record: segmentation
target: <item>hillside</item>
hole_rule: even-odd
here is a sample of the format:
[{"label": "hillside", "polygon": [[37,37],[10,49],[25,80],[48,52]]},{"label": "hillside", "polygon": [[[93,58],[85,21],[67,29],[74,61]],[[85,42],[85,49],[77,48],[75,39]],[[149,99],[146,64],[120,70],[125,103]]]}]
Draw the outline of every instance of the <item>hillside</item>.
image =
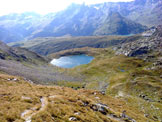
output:
[{"label": "hillside", "polygon": [[77,78],[66,75],[66,73],[59,73],[59,70],[58,72],[57,67],[51,66],[49,63],[50,59],[46,57],[43,57],[35,53],[23,48],[13,48],[8,46],[2,42],[0,42],[0,71],[2,71],[6,73],[18,76],[26,77],[25,78],[36,83],[45,84],[56,84],[58,80],[59,81],[79,81],[82,79],[78,78]]},{"label": "hillside", "polygon": [[0,41],[0,55],[1,59],[2,59],[6,60],[5,59],[9,60],[24,61],[34,63],[38,62],[43,63],[47,63],[48,61],[46,59],[35,53],[27,50],[28,49],[20,48],[13,48],[8,46],[4,43]]},{"label": "hillside", "polygon": [[153,119],[153,121],[161,121],[162,119],[161,108],[162,110],[161,97],[162,87],[161,80],[161,75],[162,71],[161,67],[161,63],[159,63],[159,60],[161,56],[160,54],[156,55],[154,55],[155,57],[150,60],[150,58],[149,58],[145,61],[141,59],[123,56],[124,55],[116,55],[114,54],[116,53],[109,49],[89,49],[85,52],[80,49],[74,50],[76,49],[72,50],[70,54],[69,50],[61,52],[51,55],[50,56],[54,57],[58,57],[59,55],[74,54],[79,50],[84,53],[88,54],[89,55],[95,56],[95,58],[90,64],[84,65],[79,66],[72,69],[60,69],[60,71],[64,72],[68,72],[69,75],[72,75],[76,77],[78,76],[82,76],[83,78],[83,82],[77,87],[73,84],[68,83],[64,82],[65,83],[61,83],[58,85],[67,86],[73,88],[80,88],[83,86],[88,89],[93,89],[104,92],[108,95],[114,96],[115,98],[119,98],[125,101],[129,106],[136,107],[139,111],[143,111],[145,116],[148,118]]},{"label": "hillside", "polygon": [[15,47],[23,47],[42,55],[47,55],[61,51],[70,49],[87,47],[98,48],[106,48],[111,47],[118,52],[115,53],[118,54],[123,54],[127,56],[135,56],[139,54],[146,54],[151,51],[156,51],[157,49],[159,53],[161,50],[161,29],[162,27],[160,25],[156,28],[154,27],[149,29],[146,31],[140,34],[127,36],[92,36],[72,37],[50,37],[40,38],[36,38],[32,40],[19,42],[15,43],[11,43],[8,45]]},{"label": "hillside", "polygon": [[56,122],[68,122],[72,121],[83,122],[118,122],[116,121],[125,122],[141,122],[148,121],[153,122],[154,120],[149,119],[145,117],[143,112],[138,110],[136,107],[127,105],[122,99],[114,98],[110,96],[106,96],[100,92],[92,90],[84,90],[86,89],[75,90],[70,88],[54,86],[45,86],[37,85],[29,83],[25,80],[23,78],[4,74],[0,73],[0,120],[4,122],[9,122],[16,121],[23,122],[23,121],[27,122],[29,121],[36,122],[40,121],[41,122],[46,121],[51,122],[55,121]]}]

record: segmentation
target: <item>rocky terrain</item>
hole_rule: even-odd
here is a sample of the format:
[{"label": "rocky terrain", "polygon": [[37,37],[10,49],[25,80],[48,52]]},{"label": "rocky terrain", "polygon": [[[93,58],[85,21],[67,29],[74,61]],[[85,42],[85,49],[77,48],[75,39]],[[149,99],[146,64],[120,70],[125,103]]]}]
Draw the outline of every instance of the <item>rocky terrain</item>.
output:
[{"label": "rocky terrain", "polygon": [[149,53],[153,52],[157,52],[161,53],[162,51],[162,26],[160,25],[156,28],[154,28],[147,31],[141,34],[143,35],[141,36],[145,37],[131,42],[125,43],[121,45],[116,48],[117,52],[117,54],[125,54],[127,56],[137,56],[146,54],[147,55]]},{"label": "rocky terrain", "polygon": [[116,50],[116,54],[123,54],[127,56],[132,56],[140,58],[146,61],[152,62],[153,64],[152,69],[154,69],[158,68],[160,71],[162,67],[162,26],[160,25],[156,28],[154,28],[147,31],[141,34],[143,35],[141,36],[145,37],[138,40],[126,43],[123,44],[119,46],[114,48]]}]

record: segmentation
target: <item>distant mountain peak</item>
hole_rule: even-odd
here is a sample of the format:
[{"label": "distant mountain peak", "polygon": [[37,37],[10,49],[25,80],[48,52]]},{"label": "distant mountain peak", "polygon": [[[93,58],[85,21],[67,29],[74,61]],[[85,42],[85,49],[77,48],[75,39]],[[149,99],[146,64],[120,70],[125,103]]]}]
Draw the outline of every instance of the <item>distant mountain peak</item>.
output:
[{"label": "distant mountain peak", "polygon": [[36,13],[31,12],[27,12],[20,14],[11,14],[4,16],[0,16],[0,40],[7,42],[13,42],[22,40],[26,40],[38,37],[46,37],[50,36],[55,37],[68,35],[75,36],[103,35],[118,35],[133,34],[140,33],[145,30],[146,26],[150,27],[159,25],[162,20],[161,12],[162,13],[162,0],[136,0],[131,2],[107,2],[99,4],[90,5],[82,4],[76,4],[74,3],[64,10],[56,13],[52,13],[42,16]]}]

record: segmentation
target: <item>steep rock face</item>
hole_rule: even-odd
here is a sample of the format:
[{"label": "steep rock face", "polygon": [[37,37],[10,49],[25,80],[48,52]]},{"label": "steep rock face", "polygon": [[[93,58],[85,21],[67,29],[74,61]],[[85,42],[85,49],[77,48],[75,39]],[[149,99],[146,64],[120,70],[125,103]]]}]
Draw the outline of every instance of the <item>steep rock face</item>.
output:
[{"label": "steep rock face", "polygon": [[121,46],[118,46],[117,50],[117,54],[123,54],[127,56],[134,56],[143,55],[153,51],[156,52],[160,52],[158,53],[162,52],[162,27],[161,25],[156,28],[153,28],[148,31],[143,33],[141,38],[135,41],[127,43],[122,44]]}]

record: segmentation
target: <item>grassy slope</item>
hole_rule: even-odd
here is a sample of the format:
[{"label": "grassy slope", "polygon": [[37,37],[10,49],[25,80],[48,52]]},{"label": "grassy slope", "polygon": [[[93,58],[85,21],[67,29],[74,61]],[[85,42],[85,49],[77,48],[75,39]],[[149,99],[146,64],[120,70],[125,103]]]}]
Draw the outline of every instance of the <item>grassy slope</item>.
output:
[{"label": "grassy slope", "polygon": [[[90,48],[89,52],[84,49],[80,49],[80,50],[85,50],[86,55],[87,54],[93,55],[96,57],[95,58],[90,64],[79,66],[75,68],[71,69],[60,69],[60,71],[67,72],[74,75],[75,76],[80,76],[84,77],[84,81],[83,84],[88,88],[104,91],[106,91],[107,94],[112,95],[116,97],[120,97],[124,99],[129,105],[136,107],[140,110],[144,112],[146,114],[148,114],[149,118],[162,120],[162,115],[160,111],[162,110],[162,100],[161,102],[162,94],[162,85],[160,75],[162,74],[162,70],[160,69],[150,70],[148,69],[152,66],[152,62],[145,62],[142,60],[136,58],[123,56],[124,55],[116,56],[114,53],[111,49],[96,49]],[[65,51],[51,55],[49,56],[54,56],[58,57],[60,53],[60,55],[71,53],[76,51],[74,50],[69,50],[71,51]],[[145,95],[146,97],[145,98],[139,97],[141,95]],[[79,49],[76,49],[77,52]],[[65,83],[62,85],[66,85]],[[71,84],[72,88],[73,84]],[[69,83],[68,86],[70,86]]]},{"label": "grassy slope", "polygon": [[[111,113],[119,117],[123,110],[126,110],[126,114],[132,118],[139,122],[143,122],[148,120],[143,116],[144,113],[132,106],[129,106],[122,100],[103,95],[99,92],[92,90],[86,90],[82,89],[78,90],[74,90],[70,88],[54,86],[44,86],[31,84],[27,82],[21,77],[12,76],[0,73],[0,120],[4,122],[9,122],[13,121],[18,122],[22,122],[23,118],[21,117],[21,113],[32,108],[33,108],[32,113],[37,113],[32,116],[32,122],[41,122],[45,121],[50,122],[54,121],[57,122],[68,122],[70,117],[76,117],[78,122],[116,122],[113,118],[108,117],[101,113],[96,111],[93,111],[90,106],[94,105],[96,103],[102,103],[108,105],[108,115]],[[41,107],[40,98],[46,98],[46,103],[43,109],[40,110]],[[88,103],[88,105],[84,107],[83,103]],[[78,111],[80,115],[75,115]],[[16,79],[15,81],[12,79]]]}]

